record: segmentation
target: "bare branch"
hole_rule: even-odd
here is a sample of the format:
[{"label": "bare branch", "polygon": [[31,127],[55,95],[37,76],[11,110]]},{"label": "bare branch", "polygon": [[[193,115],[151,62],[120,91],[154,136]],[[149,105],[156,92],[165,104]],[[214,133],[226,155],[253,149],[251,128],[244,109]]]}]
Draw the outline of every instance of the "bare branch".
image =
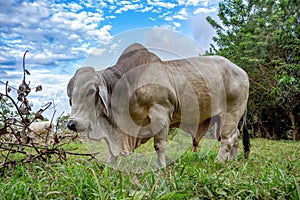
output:
[{"label": "bare branch", "polygon": [[27,50],[27,52],[26,50],[23,56],[23,83],[25,83],[25,79],[26,71],[28,72],[25,68],[25,58],[26,54],[30,51]]}]

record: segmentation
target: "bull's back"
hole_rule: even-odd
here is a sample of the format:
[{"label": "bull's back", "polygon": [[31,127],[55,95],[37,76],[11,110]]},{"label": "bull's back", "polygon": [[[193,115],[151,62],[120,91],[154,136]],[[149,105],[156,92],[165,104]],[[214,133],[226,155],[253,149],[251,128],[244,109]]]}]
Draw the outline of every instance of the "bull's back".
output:
[{"label": "bull's back", "polygon": [[[168,67],[174,78],[175,87],[179,96],[181,96],[181,104],[185,102],[189,105],[193,105],[190,101],[192,96],[196,97],[201,118],[200,122],[210,117],[223,112],[227,109],[229,103],[246,99],[248,95],[248,88],[249,86],[247,74],[240,68],[225,58],[218,56],[201,56],[192,58],[165,62],[166,67]],[[194,91],[186,91],[187,85],[192,87]],[[190,106],[190,111],[196,110]]]}]

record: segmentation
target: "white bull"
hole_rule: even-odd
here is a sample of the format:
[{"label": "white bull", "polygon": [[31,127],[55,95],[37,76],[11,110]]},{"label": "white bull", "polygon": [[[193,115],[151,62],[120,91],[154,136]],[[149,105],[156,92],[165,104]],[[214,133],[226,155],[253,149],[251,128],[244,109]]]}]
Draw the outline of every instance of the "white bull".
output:
[{"label": "white bull", "polygon": [[54,124],[49,121],[44,121],[40,122],[34,122],[29,125],[29,131],[30,131],[37,135],[42,136],[48,134],[50,134],[54,132]]},{"label": "white bull", "polygon": [[[154,136],[154,147],[158,155],[158,165],[166,167],[165,156],[169,127],[177,127],[191,134],[195,150],[198,145],[199,141],[212,124],[217,123],[217,136],[221,143],[220,149],[217,159],[223,162],[226,158],[230,159],[237,155],[239,133],[238,124],[245,112],[248,98],[249,83],[247,74],[240,68],[223,57],[215,56],[204,56],[178,60],[163,61],[140,44],[133,44],[124,51],[115,65],[97,73],[93,67],[79,68],[68,84],[67,92],[72,106],[71,114],[68,124],[68,128],[75,131],[87,133],[91,139],[106,139],[111,156],[107,161],[112,161],[120,155],[129,155],[139,146],[144,143],[150,138]],[[246,157],[248,153],[250,145],[248,133],[245,125],[243,138]]]}]

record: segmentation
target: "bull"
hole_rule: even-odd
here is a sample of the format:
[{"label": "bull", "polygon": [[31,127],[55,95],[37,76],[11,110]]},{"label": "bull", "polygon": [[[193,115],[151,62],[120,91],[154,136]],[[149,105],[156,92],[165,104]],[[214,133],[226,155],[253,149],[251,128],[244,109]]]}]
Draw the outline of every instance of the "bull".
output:
[{"label": "bull", "polygon": [[140,44],[132,44],[124,50],[115,65],[101,71],[96,71],[91,67],[85,67],[78,69],[67,85],[67,92],[71,107],[71,114],[67,125],[70,130],[87,133],[90,138],[98,140],[104,139],[111,154],[107,161],[111,162],[121,155],[128,156],[138,147],[153,137],[154,141],[154,148],[157,153],[159,166],[166,167],[166,161],[165,157],[169,128],[177,127],[191,135],[195,152],[200,140],[206,132],[212,125],[217,124],[215,135],[221,144],[217,158],[221,162],[227,159],[231,159],[237,155],[240,132],[238,128],[239,122],[244,115],[243,126],[243,132],[244,154],[246,158],[250,150],[250,140],[245,123],[246,111],[249,89],[249,81],[246,72],[225,58],[218,56],[203,56],[167,61],[163,61],[156,55]]},{"label": "bull", "polygon": [[34,133],[40,136],[47,135],[45,134],[50,134],[54,132],[54,124],[49,121],[43,121],[39,122],[34,122],[29,125],[29,130]]}]

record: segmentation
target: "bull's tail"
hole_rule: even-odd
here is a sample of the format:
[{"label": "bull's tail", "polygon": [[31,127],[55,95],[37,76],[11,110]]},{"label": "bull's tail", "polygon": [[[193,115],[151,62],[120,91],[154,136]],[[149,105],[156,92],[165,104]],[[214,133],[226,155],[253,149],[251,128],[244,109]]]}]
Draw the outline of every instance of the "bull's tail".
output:
[{"label": "bull's tail", "polygon": [[247,110],[246,110],[243,116],[242,128],[243,134],[243,139],[244,153],[244,157],[247,158],[248,158],[250,151],[250,137],[247,127],[246,122],[247,114]]}]

